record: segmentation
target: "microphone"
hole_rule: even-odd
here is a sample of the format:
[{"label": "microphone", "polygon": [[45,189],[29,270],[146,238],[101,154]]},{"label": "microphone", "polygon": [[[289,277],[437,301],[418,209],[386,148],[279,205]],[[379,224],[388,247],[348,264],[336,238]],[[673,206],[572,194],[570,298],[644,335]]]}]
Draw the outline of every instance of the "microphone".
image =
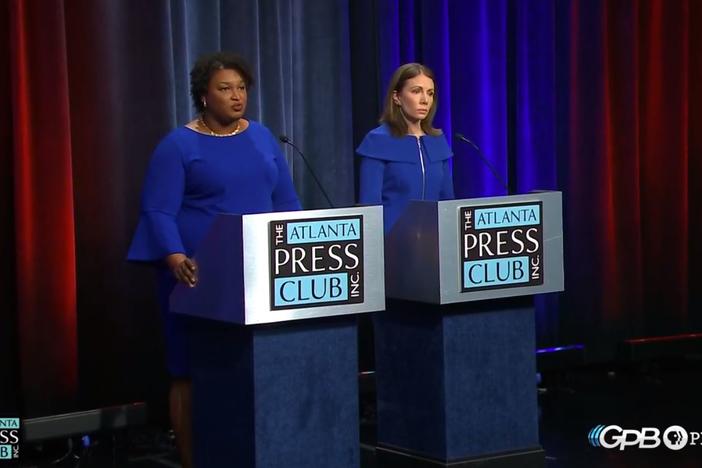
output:
[{"label": "microphone", "polygon": [[509,195],[510,191],[507,184],[500,176],[479,147],[472,141],[460,133],[456,132],[454,136],[465,143],[467,143],[477,150],[479,156],[485,165],[489,168],[492,173],[494,177],[504,188]]},{"label": "microphone", "polygon": [[330,208],[336,208],[330,199],[309,163],[300,149],[285,135],[280,135],[279,140],[284,143],[291,146],[300,156],[305,164],[309,172],[312,176],[317,185],[324,196]]}]

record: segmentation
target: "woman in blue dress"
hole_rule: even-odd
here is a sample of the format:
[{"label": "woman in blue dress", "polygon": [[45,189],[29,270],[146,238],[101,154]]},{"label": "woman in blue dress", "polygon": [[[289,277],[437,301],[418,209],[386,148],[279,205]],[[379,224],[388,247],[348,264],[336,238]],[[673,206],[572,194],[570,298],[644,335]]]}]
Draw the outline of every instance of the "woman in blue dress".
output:
[{"label": "woman in blue dress", "polygon": [[158,295],[165,327],[167,365],[172,379],[169,400],[171,419],[184,468],[192,466],[191,455],[190,378],[185,337],[185,320],[169,312],[169,294],[178,281],[195,288],[198,282],[197,266],[192,258],[200,241],[207,232],[218,213],[246,214],[301,209],[292,183],[286,161],[274,136],[263,125],[245,118],[248,92],[254,81],[246,63],[238,56],[226,52],[200,57],[191,72],[191,97],[200,117],[170,132],[159,144],[153,153],[144,184],[140,217],[128,254],[128,260],[153,263],[158,271]]},{"label": "woman in blue dress", "polygon": [[382,204],[384,208],[384,225],[386,235],[411,200],[441,200],[454,198],[452,176],[449,162],[452,152],[442,131],[433,127],[433,121],[437,105],[437,95],[433,72],[427,67],[418,63],[409,63],[399,67],[393,74],[386,96],[380,126],[370,131],[356,150],[360,158],[359,204]]},{"label": "woman in blue dress", "polygon": [[[416,63],[409,63],[399,67],[394,73],[388,87],[379,126],[368,133],[356,151],[360,158],[359,191],[359,204],[382,204],[384,208],[384,230],[387,235],[411,200],[435,200],[454,199],[454,194],[450,162],[452,152],[443,133],[432,125],[437,106],[437,93],[433,72],[426,66]],[[363,370],[377,369],[374,360],[374,335],[383,336],[385,312],[373,317],[373,321],[360,318],[359,329],[361,346],[360,365]],[[388,300],[388,312],[396,307],[394,301]],[[381,369],[376,378],[383,378]]]}]

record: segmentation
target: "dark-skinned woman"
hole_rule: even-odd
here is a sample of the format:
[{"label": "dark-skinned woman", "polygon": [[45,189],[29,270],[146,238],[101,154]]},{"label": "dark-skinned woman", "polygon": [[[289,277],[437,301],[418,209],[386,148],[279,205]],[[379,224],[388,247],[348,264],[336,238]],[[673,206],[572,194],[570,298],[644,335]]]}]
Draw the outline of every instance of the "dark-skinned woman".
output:
[{"label": "dark-skinned woman", "polygon": [[298,210],[300,206],[285,159],[273,134],[261,124],[244,118],[249,90],[253,83],[252,75],[246,63],[238,56],[225,52],[200,57],[191,71],[191,96],[199,116],[184,126],[174,129],[160,142],[153,154],[144,183],[140,219],[127,256],[130,261],[150,262],[157,266],[159,281],[158,295],[165,327],[167,365],[172,379],[169,401],[171,418],[183,466],[192,467],[190,374],[185,334],[185,319],[169,312],[169,295],[177,281],[196,288],[198,281],[198,268],[192,257],[198,245],[218,213],[250,214],[264,212]]}]

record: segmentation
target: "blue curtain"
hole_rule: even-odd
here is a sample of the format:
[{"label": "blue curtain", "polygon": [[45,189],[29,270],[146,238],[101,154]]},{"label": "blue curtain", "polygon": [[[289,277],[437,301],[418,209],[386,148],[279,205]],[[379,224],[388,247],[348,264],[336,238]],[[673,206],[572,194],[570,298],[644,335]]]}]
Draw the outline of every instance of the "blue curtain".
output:
[{"label": "blue curtain", "polygon": [[[475,149],[453,138],[454,132],[463,134],[479,146],[500,175],[516,193],[540,190],[558,189],[558,165],[556,157],[556,79],[555,1],[526,2],[502,0],[431,1],[427,0],[366,1],[352,4],[352,37],[365,41],[365,54],[352,55],[354,96],[369,94],[368,87],[373,86],[377,97],[372,102],[376,117],[381,111],[383,94],[392,73],[400,64],[413,61],[421,62],[433,69],[437,77],[438,109],[435,121],[448,137],[454,152],[453,168],[456,198],[467,198],[505,194],[505,189],[475,153]],[[536,298],[540,343],[547,344],[558,343],[558,295],[550,295]],[[377,123],[368,117],[371,104],[368,99],[354,116],[355,143]],[[365,70],[377,69],[377,78],[369,83],[364,77]]]},{"label": "blue curtain", "polygon": [[[361,99],[354,107],[354,142],[377,123],[368,116],[381,113],[381,95],[393,69],[407,61],[421,61],[436,71],[439,106],[436,121],[450,139],[458,131],[478,144],[514,193],[524,193],[533,190],[559,190],[563,192],[566,292],[536,297],[538,343],[543,346],[585,342],[595,358],[612,359],[618,343],[625,338],[685,333],[700,328],[698,314],[688,314],[689,304],[699,303],[699,294],[691,287],[697,274],[699,221],[694,209],[699,205],[700,63],[693,26],[700,17],[698,2],[542,0],[365,0],[351,3],[352,45],[358,43],[365,53],[352,49],[353,97]],[[455,192],[458,198],[504,194],[504,188],[476,156],[474,148],[452,139]]]}]

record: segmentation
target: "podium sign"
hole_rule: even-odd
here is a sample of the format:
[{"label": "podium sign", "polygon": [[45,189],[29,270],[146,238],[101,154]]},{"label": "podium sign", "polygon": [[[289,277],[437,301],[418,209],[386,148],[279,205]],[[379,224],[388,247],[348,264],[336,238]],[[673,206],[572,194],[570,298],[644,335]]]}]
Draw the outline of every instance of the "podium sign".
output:
[{"label": "podium sign", "polygon": [[360,458],[358,424],[357,326],[354,314],[383,310],[385,306],[382,206],[240,215],[218,215],[194,256],[199,268],[199,283],[194,289],[178,284],[171,295],[171,311],[196,317],[187,321],[188,348],[193,394],[193,454],[195,467],[306,468],[311,466],[358,467]]},{"label": "podium sign", "polygon": [[386,244],[386,257],[388,278],[387,297],[437,304],[447,304],[495,298],[563,291],[563,253],[561,199],[561,192],[540,192],[532,194],[435,202],[412,201],[389,235]]},{"label": "podium sign", "polygon": [[297,220],[277,220],[269,222],[271,243],[269,241],[271,310],[316,307],[320,305],[345,304],[358,304],[364,302],[363,287],[364,266],[363,249],[363,215],[328,218],[309,218]]},{"label": "podium sign", "polygon": [[520,286],[535,286],[543,284],[543,273],[542,269],[543,245],[542,202],[532,203],[527,202],[501,205],[480,205],[460,208],[461,237],[461,292],[495,289]]},{"label": "podium sign", "polygon": [[384,243],[382,225],[382,208],[378,206],[240,215],[223,214],[218,216],[195,256],[199,269],[200,283],[194,288],[178,285],[172,295],[173,312],[244,325],[280,322],[299,319],[361,313],[383,310],[385,305],[384,270]]},{"label": "podium sign", "polygon": [[539,445],[537,397],[534,377],[536,373],[533,295],[564,290],[561,196],[560,192],[539,192],[521,195],[436,202],[411,202],[391,231],[386,242],[387,295],[397,300],[389,301],[387,311],[376,317],[375,324],[378,409],[377,456],[379,467],[497,467],[544,468],[546,456]]}]

